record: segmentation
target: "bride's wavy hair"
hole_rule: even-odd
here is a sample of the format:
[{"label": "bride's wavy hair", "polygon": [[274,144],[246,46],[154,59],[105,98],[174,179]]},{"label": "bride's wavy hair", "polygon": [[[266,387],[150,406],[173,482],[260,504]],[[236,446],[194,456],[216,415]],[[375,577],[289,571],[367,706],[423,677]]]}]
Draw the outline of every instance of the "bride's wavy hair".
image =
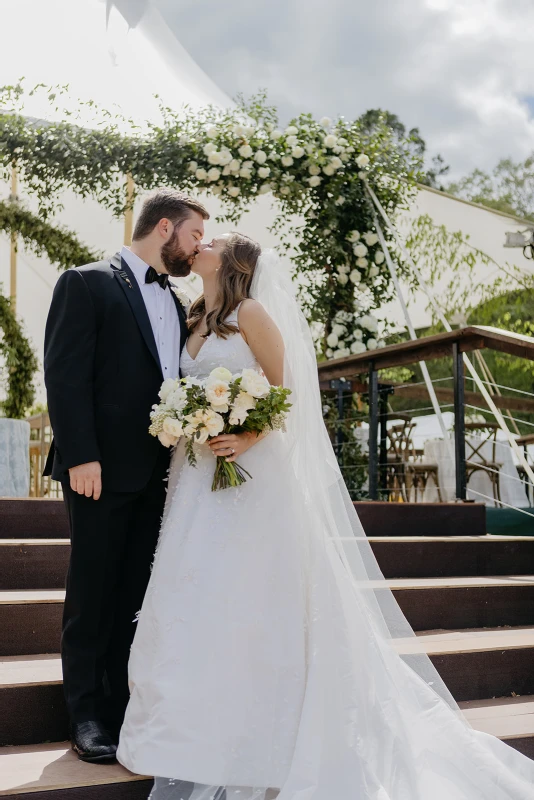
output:
[{"label": "bride's wavy hair", "polygon": [[[219,337],[225,339],[230,335],[239,331],[236,325],[225,321],[241,301],[248,298],[253,276],[261,251],[260,245],[248,236],[233,231],[221,254],[221,265],[218,272],[219,288],[216,306],[207,316],[206,321],[208,333],[214,333]],[[203,294],[192,304],[187,323],[189,331],[193,332],[201,322],[205,314],[205,300]]]}]

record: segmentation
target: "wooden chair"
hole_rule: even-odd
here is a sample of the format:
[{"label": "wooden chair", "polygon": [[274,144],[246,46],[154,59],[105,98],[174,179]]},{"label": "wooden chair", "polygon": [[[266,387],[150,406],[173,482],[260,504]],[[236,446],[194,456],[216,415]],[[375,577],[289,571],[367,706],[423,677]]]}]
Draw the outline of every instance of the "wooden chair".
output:
[{"label": "wooden chair", "polygon": [[[474,473],[482,471],[486,473],[491,481],[493,498],[500,505],[500,471],[503,465],[497,458],[497,432],[500,428],[499,423],[488,420],[483,422],[471,422],[465,424],[465,431],[479,432],[479,442],[475,443],[466,436],[466,478],[467,484]],[[481,451],[488,442],[491,446],[490,450],[491,454],[488,459]]]},{"label": "wooden chair", "polygon": [[437,490],[439,503],[442,499],[439,481],[439,469],[437,463],[424,462],[424,451],[415,449],[413,442],[413,431],[416,426],[412,417],[405,417],[402,422],[387,429],[390,446],[387,461],[388,486],[390,499],[408,501],[412,490],[414,494],[414,501],[418,502],[419,491],[422,499],[429,479],[432,478]]}]

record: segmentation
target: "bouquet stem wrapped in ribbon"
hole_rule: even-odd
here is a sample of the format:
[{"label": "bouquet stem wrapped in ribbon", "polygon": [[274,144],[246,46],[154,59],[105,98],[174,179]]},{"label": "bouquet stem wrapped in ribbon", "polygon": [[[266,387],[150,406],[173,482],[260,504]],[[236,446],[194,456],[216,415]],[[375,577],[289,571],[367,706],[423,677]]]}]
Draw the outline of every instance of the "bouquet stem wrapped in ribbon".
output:
[{"label": "bouquet stem wrapped in ribbon", "polygon": [[[250,432],[258,435],[269,430],[280,430],[284,428],[284,420],[291,406],[287,401],[290,389],[271,386],[263,375],[253,369],[245,369],[235,376],[223,366],[213,370],[205,380],[188,377],[184,379],[169,379],[163,382],[159,394],[161,402],[153,406],[149,432],[158,438],[163,445],[169,447],[176,445],[182,436],[185,440],[186,453],[191,466],[196,465],[196,446],[224,433],[236,434]],[[236,462],[228,462],[225,457],[217,456],[212,491],[239,486],[252,476]]]}]

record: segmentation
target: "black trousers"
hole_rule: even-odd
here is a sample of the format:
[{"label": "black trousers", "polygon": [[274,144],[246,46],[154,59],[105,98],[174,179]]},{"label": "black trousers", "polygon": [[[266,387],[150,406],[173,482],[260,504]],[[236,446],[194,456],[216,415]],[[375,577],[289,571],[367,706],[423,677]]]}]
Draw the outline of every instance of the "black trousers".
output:
[{"label": "black trousers", "polygon": [[74,493],[67,482],[62,485],[70,523],[72,550],[67,578],[61,649],[65,697],[71,723],[99,719],[116,732],[122,723],[129,697],[127,668],[130,650],[135,631],[136,614],[141,608],[149,578],[164,506],[169,455],[162,447],[160,457],[148,484],[140,491],[129,493],[106,492],[105,486],[98,501]]}]

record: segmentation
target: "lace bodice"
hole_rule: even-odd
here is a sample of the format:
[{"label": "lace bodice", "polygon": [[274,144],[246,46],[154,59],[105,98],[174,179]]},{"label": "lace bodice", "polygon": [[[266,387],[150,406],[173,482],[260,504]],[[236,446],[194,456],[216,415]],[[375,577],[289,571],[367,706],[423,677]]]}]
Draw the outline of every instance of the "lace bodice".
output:
[{"label": "lace bodice", "polygon": [[[261,369],[252,351],[243,338],[240,333],[233,334],[226,339],[221,338],[211,333],[205,341],[194,360],[187,351],[187,343],[183,348],[181,357],[180,368],[183,377],[206,378],[212,370],[218,367],[226,367],[234,374],[246,368],[259,370]],[[226,321],[238,324],[239,305],[228,317]]]}]

